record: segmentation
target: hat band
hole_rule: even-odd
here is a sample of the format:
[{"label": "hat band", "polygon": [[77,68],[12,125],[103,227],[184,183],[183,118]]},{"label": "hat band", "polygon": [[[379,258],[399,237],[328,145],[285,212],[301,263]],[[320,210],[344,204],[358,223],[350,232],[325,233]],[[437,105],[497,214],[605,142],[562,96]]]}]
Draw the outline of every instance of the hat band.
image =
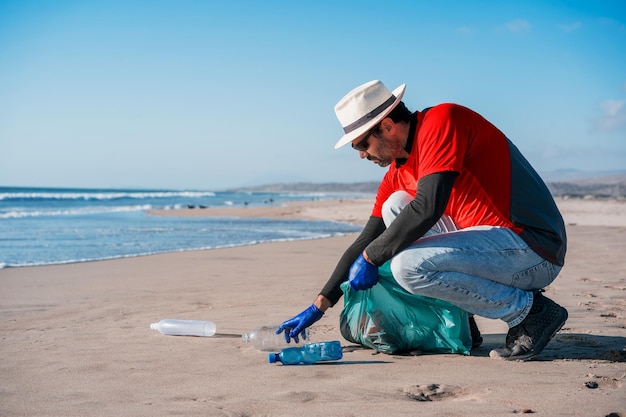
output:
[{"label": "hat band", "polygon": [[343,128],[345,135],[355,130],[364,125],[382,112],[393,103],[396,99],[395,95],[391,95],[385,102],[354,122]]}]

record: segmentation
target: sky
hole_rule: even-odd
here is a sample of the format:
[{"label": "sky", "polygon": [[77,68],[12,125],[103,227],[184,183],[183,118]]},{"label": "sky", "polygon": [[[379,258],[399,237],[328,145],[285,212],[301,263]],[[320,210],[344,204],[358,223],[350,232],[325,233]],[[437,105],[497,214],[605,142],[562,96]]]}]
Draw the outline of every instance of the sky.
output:
[{"label": "sky", "polygon": [[458,103],[476,110],[503,131],[541,174],[563,170],[603,171],[626,170],[626,1],[420,1],[281,1],[146,0],[140,1],[0,0],[0,186],[189,189],[214,190],[279,182],[355,182],[380,180],[386,170],[362,159],[349,146],[333,149],[343,132],[332,108],[350,89],[377,78],[391,90],[406,82],[405,103],[412,111],[445,102]]}]

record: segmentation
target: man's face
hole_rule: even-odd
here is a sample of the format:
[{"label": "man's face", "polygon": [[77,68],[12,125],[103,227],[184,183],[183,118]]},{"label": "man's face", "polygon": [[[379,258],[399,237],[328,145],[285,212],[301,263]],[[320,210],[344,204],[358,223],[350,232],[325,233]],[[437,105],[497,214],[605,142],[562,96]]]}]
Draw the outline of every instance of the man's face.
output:
[{"label": "man's face", "polygon": [[359,155],[363,160],[365,158],[382,167],[387,167],[399,157],[401,156],[403,149],[402,145],[396,140],[390,139],[386,137],[384,128],[379,131],[378,133],[372,134],[368,141],[368,146],[366,150],[359,151]]}]

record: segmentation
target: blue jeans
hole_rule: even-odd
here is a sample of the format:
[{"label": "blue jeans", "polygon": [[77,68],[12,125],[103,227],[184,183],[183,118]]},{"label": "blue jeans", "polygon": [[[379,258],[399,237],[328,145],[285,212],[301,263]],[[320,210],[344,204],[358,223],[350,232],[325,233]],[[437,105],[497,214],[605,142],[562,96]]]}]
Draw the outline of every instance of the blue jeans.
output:
[{"label": "blue jeans", "polygon": [[[550,284],[557,276],[561,268],[544,259],[534,252],[518,235],[506,228],[487,226],[479,226],[457,230],[449,216],[444,216],[429,232],[392,258],[390,266],[395,280],[408,292],[447,301],[473,314],[494,319],[502,319],[511,327],[517,325],[529,314],[533,301],[533,290],[540,289]],[[383,206],[383,218],[387,226],[414,197],[403,191],[398,191],[391,195]]]}]

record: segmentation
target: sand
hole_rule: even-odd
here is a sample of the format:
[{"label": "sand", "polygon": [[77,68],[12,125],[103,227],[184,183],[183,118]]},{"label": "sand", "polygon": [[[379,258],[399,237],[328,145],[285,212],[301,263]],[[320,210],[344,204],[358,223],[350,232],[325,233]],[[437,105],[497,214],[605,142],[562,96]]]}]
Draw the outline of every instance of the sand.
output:
[{"label": "sand", "polygon": [[[486,342],[470,356],[442,354],[411,356],[376,354],[342,339],[338,327],[341,302],[311,328],[315,340],[340,340],[345,349],[343,361],[306,366],[287,366],[267,363],[267,354],[241,342],[240,334],[262,324],[278,324],[308,306],[327,279],[339,257],[356,235],[317,240],[263,244],[239,248],[177,253],[118,260],[67,265],[0,270],[0,357],[0,416],[403,416],[502,416],[525,413],[547,416],[626,416],[626,203],[617,201],[559,200],[568,228],[570,245],[565,269],[545,294],[569,309],[569,321],[536,361],[521,363],[489,359],[489,350],[503,344],[506,326],[496,320],[477,319]],[[277,207],[187,210],[159,214],[178,215],[278,216],[363,222],[368,216],[370,200],[334,200]],[[217,335],[208,338],[164,336],[148,327],[163,318],[210,320],[217,324]]]}]

